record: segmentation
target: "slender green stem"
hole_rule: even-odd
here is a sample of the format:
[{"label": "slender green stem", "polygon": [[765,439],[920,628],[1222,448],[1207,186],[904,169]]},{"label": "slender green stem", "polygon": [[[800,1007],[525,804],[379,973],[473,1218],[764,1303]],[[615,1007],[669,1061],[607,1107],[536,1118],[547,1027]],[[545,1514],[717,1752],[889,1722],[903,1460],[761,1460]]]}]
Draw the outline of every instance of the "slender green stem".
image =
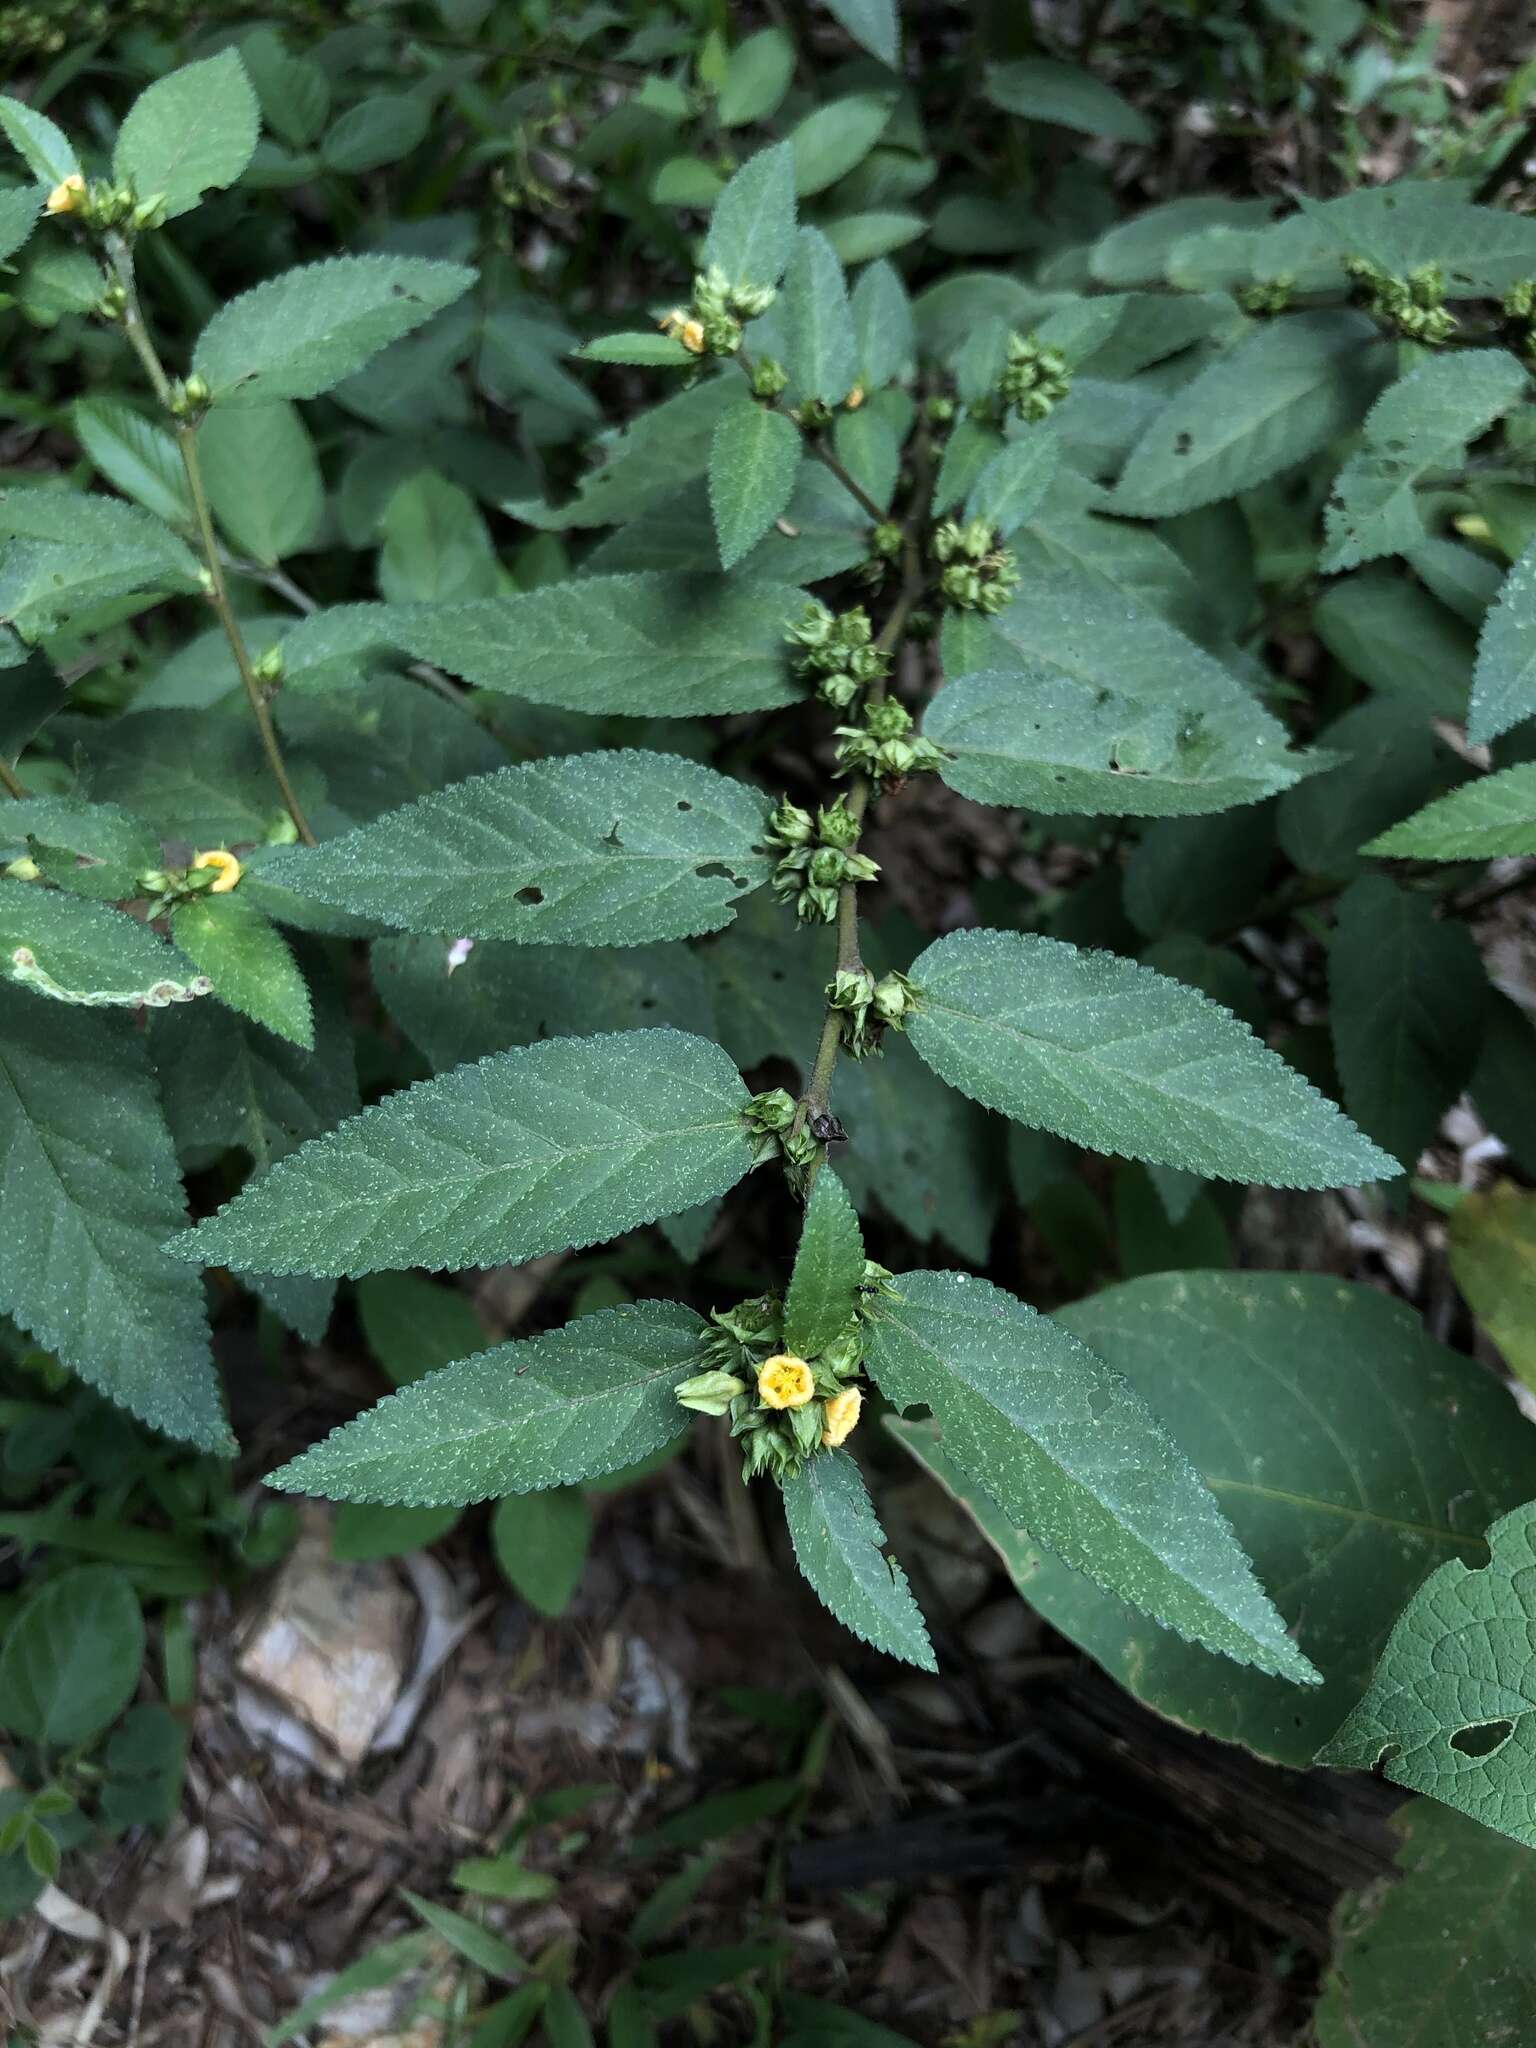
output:
[{"label": "slender green stem", "polygon": [[299,839],[310,847],[317,843],[288,774],[270,710],[228,595],[222,551],[217,540],[198,455],[196,426],[176,418],[172,407],[173,387],[143,316],[137,290],[131,249],[120,235],[106,237],[107,255],[123,293],[122,322],[125,334],[140,361],[158,400],[172,414],[177,445],[189,490],[212,603],[231,650],[240,679],[250,705],[267,765]]},{"label": "slender green stem", "polygon": [[241,628],[231,605],[196,446],[197,427],[183,423],[176,426],[176,438],[188,484],[210,584],[210,598],[230,646],[256,725],[266,762],[299,839],[308,847],[318,843],[289,778],[265,693],[253,667]]},{"label": "slender green stem", "polygon": [[[887,513],[858,482],[817,435],[805,434],[804,441],[805,449],[838,480],[875,524],[883,524],[887,519]],[[751,361],[745,349],[739,348],[734,359],[749,380],[752,373]],[[792,417],[791,412],[774,401],[764,401],[774,410],[784,413],[784,417]]]},{"label": "slender green stem", "polygon": [[23,801],[27,795],[26,789],[4,757],[0,755],[0,788],[4,789],[10,798]]}]

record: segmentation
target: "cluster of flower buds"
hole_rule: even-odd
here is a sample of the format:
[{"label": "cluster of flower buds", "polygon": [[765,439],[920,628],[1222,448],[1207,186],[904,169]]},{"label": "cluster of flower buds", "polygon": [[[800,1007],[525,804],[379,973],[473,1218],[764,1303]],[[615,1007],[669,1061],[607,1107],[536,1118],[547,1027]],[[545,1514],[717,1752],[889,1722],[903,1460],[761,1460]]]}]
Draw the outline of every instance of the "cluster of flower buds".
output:
[{"label": "cluster of flower buds", "polygon": [[1417,266],[1404,277],[1393,276],[1363,257],[1345,258],[1344,269],[1354,284],[1356,296],[1372,317],[1408,338],[1432,347],[1442,345],[1457,332],[1458,321],[1444,306],[1444,277],[1439,267],[1432,263]]},{"label": "cluster of flower buds", "polygon": [[752,1148],[754,1166],[786,1154],[786,1148],[793,1143],[797,1103],[785,1088],[775,1088],[752,1097],[742,1111]]},{"label": "cluster of flower buds", "polygon": [[71,173],[51,189],[43,207],[46,215],[75,218],[92,230],[103,232],[110,229],[138,231],[161,225],[166,194],[162,192],[140,199],[128,184],[114,184],[106,179],[87,182],[79,172]]},{"label": "cluster of flower buds", "polygon": [[835,729],[839,740],[837,755],[839,774],[862,772],[878,783],[898,783],[912,773],[936,770],[946,758],[943,751],[931,741],[913,734],[911,716],[896,699],[888,698],[865,705],[861,726],[840,726]]},{"label": "cluster of flower buds", "polygon": [[1024,421],[1042,421],[1069,392],[1071,383],[1067,360],[1057,348],[1041,344],[1036,336],[1009,333],[1005,364],[998,381],[998,393],[1006,409]]},{"label": "cluster of flower buds", "polygon": [[847,710],[867,685],[889,673],[890,655],[875,645],[869,616],[861,605],[836,615],[824,603],[812,599],[799,621],[788,627],[786,637],[798,650],[791,663],[799,675],[817,677],[816,695],[835,709]]},{"label": "cluster of flower buds", "polygon": [[[861,1314],[855,1312],[842,1332],[812,1360],[784,1350],[782,1305],[776,1296],[763,1295],[711,1316],[712,1332],[703,1352],[708,1368],[676,1387],[675,1397],[683,1407],[717,1418],[729,1416],[732,1436],[742,1440],[744,1478],[766,1473],[780,1480],[794,1476],[811,1455],[842,1445],[858,1423],[864,1394],[853,1382],[863,1366],[865,1343]],[[882,1288],[889,1277],[884,1268],[867,1263],[861,1295]]]},{"label": "cluster of flower buds", "polygon": [[867,968],[838,969],[826,992],[829,1007],[841,1013],[841,1045],[856,1060],[878,1052],[886,1029],[905,1030],[907,1017],[920,1005],[920,990],[903,974],[893,971],[877,979]]},{"label": "cluster of flower buds", "polygon": [[873,584],[880,584],[892,570],[901,554],[905,543],[905,536],[902,527],[893,522],[883,521],[875,526],[870,532],[870,553],[858,571],[861,580]]},{"label": "cluster of flower buds", "polygon": [[[166,405],[175,418],[197,418],[206,410],[211,398],[210,387],[201,375],[195,373],[185,379],[173,381]],[[280,663],[277,673],[281,674]]]},{"label": "cluster of flower buds", "polygon": [[1019,580],[1015,555],[1001,546],[995,529],[985,519],[975,518],[962,523],[951,518],[941,523],[932,536],[932,552],[942,567],[938,585],[943,599],[953,607],[993,614],[1006,607]]},{"label": "cluster of flower buds", "polygon": [[1254,316],[1274,316],[1285,312],[1290,306],[1295,284],[1293,276],[1281,274],[1266,280],[1254,282],[1240,289],[1237,294],[1238,302],[1244,311]]},{"label": "cluster of flower buds", "polygon": [[788,372],[783,363],[775,357],[768,356],[753,361],[749,379],[753,395],[763,401],[771,403],[781,395],[788,383]]},{"label": "cluster of flower buds", "polygon": [[681,341],[693,355],[730,356],[739,349],[743,336],[743,323],[764,313],[777,296],[775,287],[732,282],[718,266],[713,266],[695,276],[689,307],[672,309],[658,322],[664,332]]},{"label": "cluster of flower buds", "polygon": [[803,923],[833,922],[837,914],[838,894],[843,884],[873,881],[879,873],[878,863],[854,850],[860,827],[841,797],[831,806],[821,806],[814,818],[802,808],[784,801],[769,818],[768,844],[785,849],[772,877],[772,888],[782,899],[794,898],[797,915]]}]

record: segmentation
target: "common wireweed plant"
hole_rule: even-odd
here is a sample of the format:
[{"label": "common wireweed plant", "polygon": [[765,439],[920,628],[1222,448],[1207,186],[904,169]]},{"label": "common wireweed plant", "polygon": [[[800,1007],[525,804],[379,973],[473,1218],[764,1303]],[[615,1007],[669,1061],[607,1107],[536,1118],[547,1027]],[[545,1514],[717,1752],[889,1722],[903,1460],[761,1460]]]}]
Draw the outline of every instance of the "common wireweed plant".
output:
[{"label": "common wireweed plant", "polygon": [[[1406,180],[1286,212],[1253,201],[1181,200],[1116,225],[1088,206],[1045,217],[1020,269],[947,268],[945,251],[998,230],[987,203],[957,191],[936,233],[851,191],[866,159],[918,151],[923,113],[870,16],[871,63],[773,139],[788,80],[777,30],[711,56],[702,99],[731,173],[688,157],[658,186],[708,218],[695,263],[578,355],[643,380],[648,397],[559,503],[494,482],[466,417],[435,412],[446,369],[494,341],[530,402],[592,428],[573,337],[415,226],[371,253],[297,263],[213,308],[180,350],[145,278],[189,301],[176,238],[257,165],[258,101],[234,47],[161,77],[130,108],[106,163],[14,98],[0,118],[31,179],[0,196],[22,306],[116,346],[113,392],[74,405],[79,450],[101,481],[13,485],[0,498],[6,876],[0,883],[8,1314],[73,1372],[159,1431],[210,1452],[229,1449],[200,1267],[224,1268],[301,1335],[323,1330],[338,1279],[521,1263],[662,1222],[686,1257],[748,1174],[768,1175],[802,1219],[792,1268],[704,1316],[670,1298],[626,1303],[446,1364],[284,1465],[271,1484],[344,1502],[442,1508],[578,1485],[659,1453],[692,1426],[730,1433],[746,1480],[780,1491],[798,1565],[833,1614],[879,1649],[931,1668],[929,1638],[853,1455],[879,1395],[893,1436],[969,1505],[1031,1600],[1153,1705],[1282,1760],[1371,1762],[1530,1841],[1510,1646],[1524,1623],[1536,1450],[1501,1386],[1379,1294],[1318,1276],[1228,1273],[1221,1182],[1310,1190],[1399,1185],[1467,1084],[1528,1168],[1530,1024],[1491,989],[1464,919],[1489,858],[1536,853],[1536,528],[1529,474],[1536,223]],[[1083,884],[912,949],[866,919],[870,821],[921,840],[930,782],[1014,816],[1021,845],[1077,847]],[[1013,1190],[1073,1257],[1085,1230],[1072,1148],[1110,1156],[1124,1282],[1050,1317],[968,1269],[890,1272],[865,1254],[861,1209],[985,1265],[1006,1121]],[[1483,1197],[1442,1190],[1464,1288],[1517,1370],[1532,1360],[1509,1280],[1532,1200],[1512,1182]],[[178,622],[208,610],[124,708],[66,709],[58,668],[156,604]],[[378,995],[435,1072],[360,1110],[336,966],[367,939]],[[997,120],[1058,121],[1136,142],[1142,117],[1088,75],[1025,61],[988,74]],[[381,544],[378,601],[316,602],[293,565],[327,522]],[[1270,949],[1263,929],[1301,912],[1326,951],[1332,1050]],[[346,414],[443,442],[355,449],[333,509],[312,439]],[[186,1230],[180,1175],[238,1147],[252,1167],[234,1198]],[[544,532],[515,577],[497,565],[471,491]],[[1311,693],[1266,661],[1277,635],[1310,629],[1335,664]],[[825,777],[789,801],[765,762],[765,734],[788,734]],[[301,81],[267,70],[266,99],[295,121]],[[747,1084],[772,1058],[794,1065],[798,1088]],[[1262,974],[1218,943],[1252,928]]]}]

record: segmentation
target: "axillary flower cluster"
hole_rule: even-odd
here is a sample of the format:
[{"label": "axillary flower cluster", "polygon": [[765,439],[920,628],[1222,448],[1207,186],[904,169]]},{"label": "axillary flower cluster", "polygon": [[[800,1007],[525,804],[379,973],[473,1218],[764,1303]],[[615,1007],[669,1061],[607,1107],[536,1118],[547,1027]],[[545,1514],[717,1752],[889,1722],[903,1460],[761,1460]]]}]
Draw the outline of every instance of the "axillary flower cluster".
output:
[{"label": "axillary flower cluster", "polygon": [[784,1310],[778,1297],[768,1293],[711,1316],[712,1333],[704,1349],[709,1368],[679,1385],[674,1394],[681,1406],[714,1418],[729,1418],[732,1436],[741,1440],[745,1480],[765,1474],[782,1481],[794,1477],[810,1457],[844,1444],[860,1420],[864,1396],[858,1381],[865,1360],[865,1305],[891,1290],[888,1269],[866,1260],[853,1314],[838,1337],[811,1360],[784,1350]]},{"label": "axillary flower cluster", "polygon": [[777,296],[776,288],[731,281],[720,268],[713,266],[695,276],[690,305],[671,309],[657,322],[663,333],[681,342],[691,355],[733,356],[742,344],[744,322],[764,314]]}]

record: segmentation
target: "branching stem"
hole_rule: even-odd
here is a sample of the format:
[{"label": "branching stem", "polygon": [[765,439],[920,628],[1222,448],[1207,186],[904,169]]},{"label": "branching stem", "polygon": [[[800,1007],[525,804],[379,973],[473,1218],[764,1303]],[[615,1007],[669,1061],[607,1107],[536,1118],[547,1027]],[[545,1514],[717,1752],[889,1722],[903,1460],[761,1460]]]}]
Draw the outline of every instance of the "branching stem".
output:
[{"label": "branching stem", "polygon": [[143,316],[138,297],[131,249],[119,234],[107,236],[107,254],[123,294],[122,321],[125,334],[143,366],[157,398],[172,416],[176,442],[186,477],[207,578],[210,599],[230,648],[251,709],[267,765],[299,840],[310,847],[317,843],[290,779],[262,684],[256,675],[243,634],[232,607],[197,450],[197,427],[174,416],[173,387]]}]

